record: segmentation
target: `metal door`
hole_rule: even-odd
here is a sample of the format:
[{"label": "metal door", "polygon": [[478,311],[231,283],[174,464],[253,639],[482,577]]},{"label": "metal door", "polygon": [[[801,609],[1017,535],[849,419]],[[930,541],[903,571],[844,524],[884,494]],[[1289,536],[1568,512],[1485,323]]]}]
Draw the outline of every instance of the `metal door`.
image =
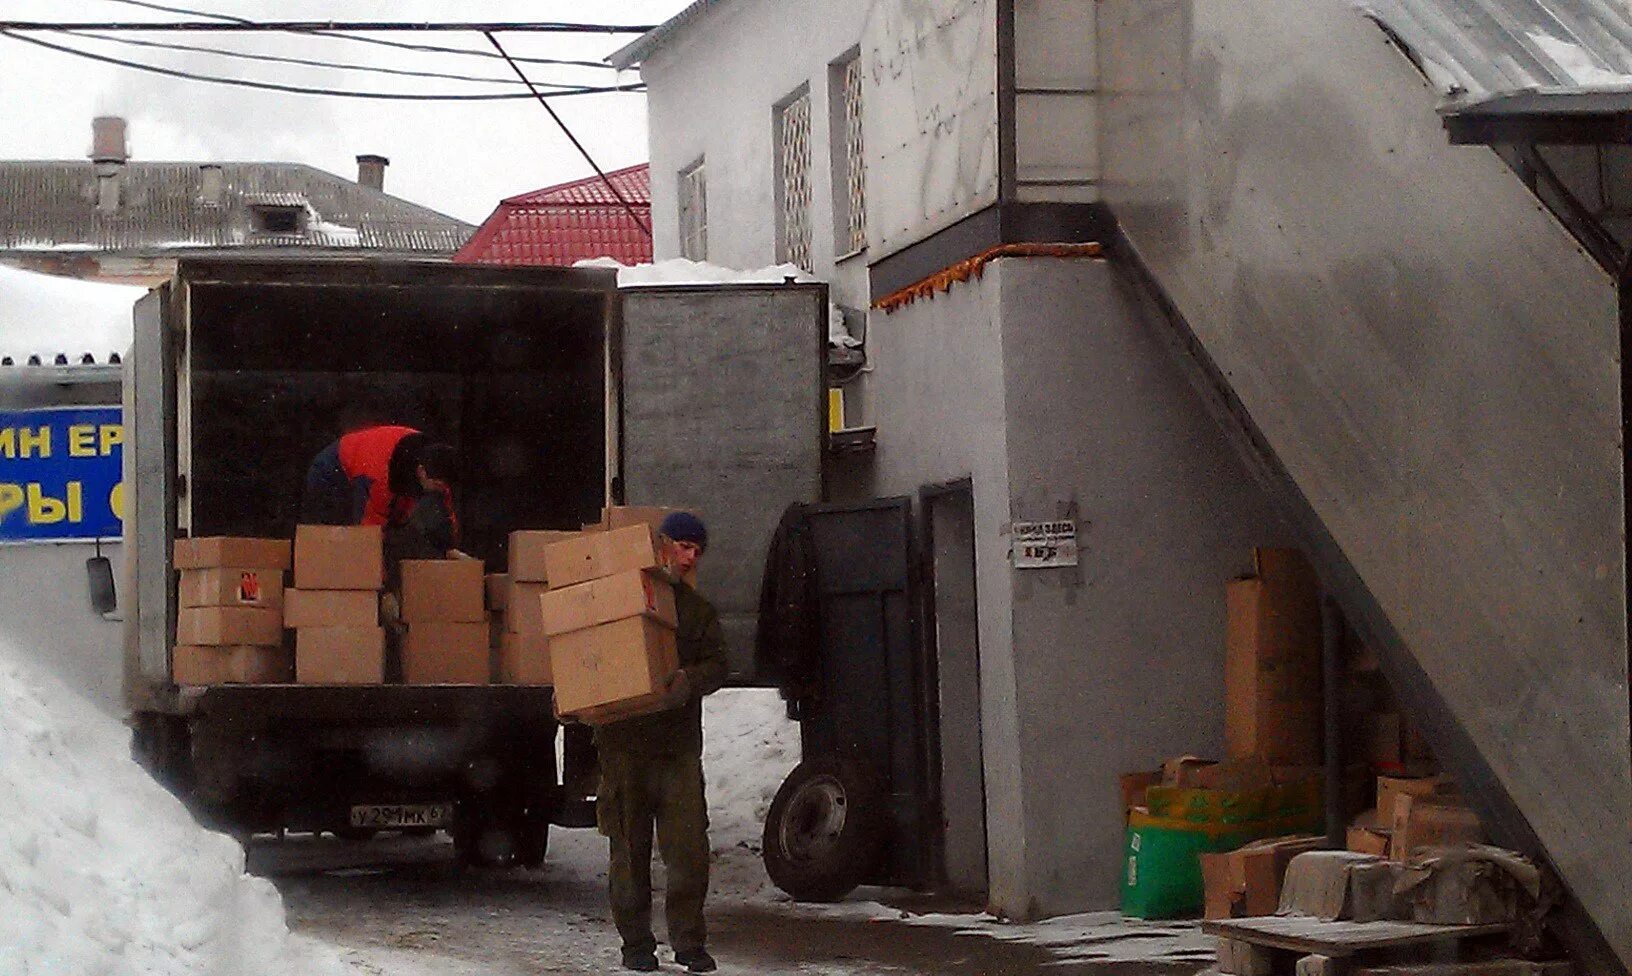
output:
[{"label": "metal door", "polygon": [[801,704],[803,755],[850,755],[865,761],[885,781],[890,819],[886,857],[873,883],[921,887],[931,878],[931,843],[936,827],[929,783],[926,725],[930,713],[926,664],[919,633],[917,578],[910,497],[894,497],[853,505],[811,506],[806,512],[816,560],[821,653],[815,695]]}]

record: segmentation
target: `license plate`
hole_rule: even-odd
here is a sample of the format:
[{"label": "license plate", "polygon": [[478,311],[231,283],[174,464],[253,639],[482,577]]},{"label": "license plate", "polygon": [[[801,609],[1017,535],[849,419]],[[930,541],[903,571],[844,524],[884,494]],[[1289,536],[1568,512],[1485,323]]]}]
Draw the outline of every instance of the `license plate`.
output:
[{"label": "license plate", "polygon": [[387,829],[410,827],[443,827],[451,823],[453,816],[453,804],[386,804],[382,805],[353,805],[350,811],[350,825],[354,827]]}]

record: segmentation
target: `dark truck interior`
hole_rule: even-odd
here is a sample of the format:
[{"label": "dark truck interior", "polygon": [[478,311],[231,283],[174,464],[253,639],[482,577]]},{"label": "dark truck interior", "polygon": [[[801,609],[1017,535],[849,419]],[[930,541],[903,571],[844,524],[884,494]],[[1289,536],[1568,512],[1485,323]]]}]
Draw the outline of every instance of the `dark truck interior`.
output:
[{"label": "dark truck interior", "polygon": [[485,559],[491,571],[504,571],[508,532],[521,528],[573,529],[599,518],[605,475],[605,365],[603,353],[610,289],[505,283],[453,287],[433,270],[413,269],[433,281],[363,280],[352,264],[327,281],[282,285],[271,303],[265,281],[238,283],[195,279],[189,291],[191,315],[192,505],[194,534],[291,537],[297,521],[308,462],[361,413],[383,423],[412,426],[456,447],[461,470],[456,492],[464,550]]}]

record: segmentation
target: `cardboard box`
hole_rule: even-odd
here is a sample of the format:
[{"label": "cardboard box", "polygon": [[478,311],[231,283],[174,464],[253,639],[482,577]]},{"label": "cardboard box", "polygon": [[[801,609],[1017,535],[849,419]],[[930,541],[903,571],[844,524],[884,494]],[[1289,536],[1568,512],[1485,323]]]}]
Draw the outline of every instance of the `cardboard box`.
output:
[{"label": "cardboard box", "polygon": [[509,574],[487,574],[484,578],[486,603],[489,610],[502,612],[508,608],[511,585],[511,578]]},{"label": "cardboard box", "polygon": [[580,710],[569,716],[572,720],[590,726],[601,726],[662,711],[664,708],[663,695],[655,693],[615,704]]},{"label": "cardboard box", "polygon": [[176,540],[173,549],[173,561],[176,569],[183,570],[222,568],[249,568],[285,570],[291,566],[291,553],[289,540],[234,537],[208,537]]},{"label": "cardboard box", "polygon": [[1380,828],[1357,824],[1351,824],[1346,831],[1346,847],[1348,851],[1380,857],[1387,857],[1390,849],[1389,832]]},{"label": "cardboard box", "polygon": [[297,631],[296,662],[296,681],[305,684],[381,684],[384,680],[385,658],[385,631],[381,626],[369,627],[326,627],[306,628]]},{"label": "cardboard box", "polygon": [[1205,897],[1204,904],[1205,918],[1259,917],[1275,914],[1280,904],[1282,882],[1290,862],[1297,855],[1324,847],[1324,839],[1301,835],[1257,841],[1227,853],[1201,855]]},{"label": "cardboard box", "polygon": [[1162,781],[1162,774],[1157,771],[1127,773],[1119,775],[1119,785],[1121,796],[1121,809],[1125,818],[1128,811],[1137,806],[1143,806],[1145,802],[1145,792],[1150,786],[1159,785]]},{"label": "cardboard box", "polygon": [[547,686],[553,684],[549,639],[540,634],[535,637],[512,633],[504,633],[500,655],[499,680],[507,684]]},{"label": "cardboard box", "polygon": [[1203,918],[1208,920],[1231,919],[1245,914],[1237,910],[1239,893],[1235,888],[1229,856],[1225,853],[1200,853],[1198,857],[1203,879],[1204,895]]},{"label": "cardboard box", "polygon": [[300,589],[349,590],[379,590],[384,582],[383,532],[379,526],[315,526],[297,525],[294,548],[294,583]]},{"label": "cardboard box", "polygon": [[1226,587],[1227,621],[1225,684],[1227,749],[1231,759],[1257,758],[1272,764],[1315,765],[1321,761],[1321,626],[1316,577],[1301,554],[1295,550],[1256,549],[1257,577],[1232,581]]},{"label": "cardboard box", "polygon": [[622,572],[659,567],[658,550],[654,535],[648,526],[642,524],[598,533],[589,533],[548,546],[545,550],[546,574],[552,588],[565,587]]},{"label": "cardboard box", "polygon": [[544,530],[523,530],[512,532],[509,537],[508,549],[509,559],[509,576],[513,582],[525,582],[544,583],[548,580],[545,552],[548,547],[560,542],[576,538],[582,533],[566,531]]},{"label": "cardboard box", "polygon": [[1376,780],[1376,808],[1379,813],[1379,823],[1390,827],[1394,814],[1396,797],[1403,795],[1426,798],[1431,797],[1445,798],[1454,805],[1460,805],[1460,794],[1452,780],[1444,776],[1422,777],[1405,777],[1379,776]]},{"label": "cardboard box", "polygon": [[669,515],[680,510],[672,508],[644,506],[614,506],[603,508],[601,525],[608,531],[640,524],[648,525],[655,534],[659,532],[663,520]]},{"label": "cardboard box", "polygon": [[485,623],[485,586],[482,562],[474,559],[441,559],[437,560],[403,560],[400,565],[402,619],[410,624],[422,622],[444,622]]},{"label": "cardboard box", "polygon": [[249,645],[274,646],[281,644],[283,627],[282,614],[278,610],[253,607],[193,607],[181,609],[178,613],[176,643],[184,645],[207,645],[216,646]]},{"label": "cardboard box", "polygon": [[489,637],[486,622],[442,621],[417,621],[410,623],[402,647],[403,676],[405,684],[488,684],[490,679]]},{"label": "cardboard box", "polygon": [[542,597],[549,589],[548,584],[529,582],[511,582],[506,622],[507,629],[511,632],[531,636],[541,637],[545,635]]},{"label": "cardboard box", "polygon": [[1195,756],[1187,755],[1166,760],[1161,764],[1161,785],[1185,788],[1201,788],[1196,778],[1201,770],[1217,764],[1215,760],[1203,759]]},{"label": "cardboard box", "polygon": [[1477,815],[1468,807],[1433,803],[1431,799],[1400,794],[1395,797],[1389,856],[1396,861],[1406,860],[1423,848],[1483,843],[1485,837],[1482,825]]},{"label": "cardboard box", "polygon": [[557,707],[564,716],[588,709],[623,703],[661,693],[679,666],[675,631],[644,615],[565,633],[550,639],[550,652]]},{"label": "cardboard box", "polygon": [[173,679],[178,685],[209,685],[235,683],[260,684],[278,684],[292,682],[294,674],[294,659],[284,648],[247,645],[227,646],[183,645],[175,646],[172,656]]},{"label": "cardboard box", "polygon": [[330,627],[372,627],[379,624],[379,592],[372,590],[323,590],[291,589],[285,594],[284,625],[289,628]]},{"label": "cardboard box", "polygon": [[552,636],[628,618],[645,615],[671,628],[678,627],[674,591],[671,583],[652,570],[622,572],[563,588],[552,588],[542,595],[542,613],[545,632]]},{"label": "cardboard box", "polygon": [[225,606],[248,606],[277,610],[284,602],[283,569],[260,569],[212,568],[181,571],[178,589],[179,606],[184,607]]},{"label": "cardboard box", "polygon": [[1369,921],[1407,917],[1408,907],[1394,889],[1401,865],[1369,855],[1347,851],[1320,850],[1301,853],[1291,860],[1284,879],[1278,913],[1310,915],[1325,921],[1342,920]]}]

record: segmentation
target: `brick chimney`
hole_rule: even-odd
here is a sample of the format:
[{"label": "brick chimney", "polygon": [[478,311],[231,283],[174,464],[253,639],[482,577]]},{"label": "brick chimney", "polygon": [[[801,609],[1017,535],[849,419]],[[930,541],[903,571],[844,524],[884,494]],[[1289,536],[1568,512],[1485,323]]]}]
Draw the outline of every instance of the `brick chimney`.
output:
[{"label": "brick chimney", "polygon": [[364,154],[356,157],[358,168],[358,175],[357,182],[361,185],[383,192],[383,187],[385,170],[389,163],[389,158],[380,155]]},{"label": "brick chimney", "polygon": [[93,140],[90,155],[97,177],[97,210],[107,213],[116,212],[121,206],[123,170],[129,158],[126,119],[114,116],[102,116],[93,118]]}]

